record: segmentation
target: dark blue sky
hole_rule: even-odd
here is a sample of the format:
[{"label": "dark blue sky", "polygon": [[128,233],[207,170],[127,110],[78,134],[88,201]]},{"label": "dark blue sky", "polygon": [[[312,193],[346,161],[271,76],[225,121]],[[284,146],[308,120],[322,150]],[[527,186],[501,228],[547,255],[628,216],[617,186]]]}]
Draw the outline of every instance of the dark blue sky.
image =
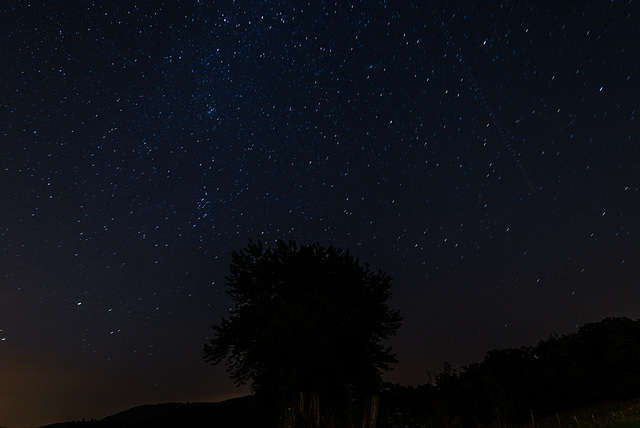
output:
[{"label": "dark blue sky", "polygon": [[251,239],[271,243],[281,238],[341,246],[394,277],[392,306],[400,308],[406,320],[392,344],[400,361],[387,380],[420,385],[447,360],[456,365],[479,361],[488,349],[533,344],[553,333],[568,333],[582,324],[610,316],[640,317],[639,272],[640,164],[638,134],[640,15],[633,1],[537,2],[339,2],[239,1],[94,4],[76,1],[6,5],[1,12],[0,195],[0,376],[0,425],[42,424],[69,419],[99,417],[145,402],[217,400],[247,391],[235,389],[221,367],[207,367],[200,357],[211,326],[230,309],[224,286],[230,251],[241,248]]}]

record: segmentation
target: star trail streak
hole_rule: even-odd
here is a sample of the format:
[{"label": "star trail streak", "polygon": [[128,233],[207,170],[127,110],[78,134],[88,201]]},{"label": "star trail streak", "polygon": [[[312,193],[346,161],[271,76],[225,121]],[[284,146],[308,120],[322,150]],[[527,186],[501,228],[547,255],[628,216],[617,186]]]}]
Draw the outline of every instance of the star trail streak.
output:
[{"label": "star trail streak", "polygon": [[460,50],[455,43],[446,23],[439,14],[432,1],[429,3],[438,24],[445,34],[452,49],[467,75],[473,88],[497,130],[504,144],[507,148],[515,163],[525,180],[531,192],[535,192],[536,190],[531,180],[525,170],[518,156],[514,150],[510,142],[510,138],[505,133],[496,115],[489,105],[472,73],[470,68],[465,61]]}]

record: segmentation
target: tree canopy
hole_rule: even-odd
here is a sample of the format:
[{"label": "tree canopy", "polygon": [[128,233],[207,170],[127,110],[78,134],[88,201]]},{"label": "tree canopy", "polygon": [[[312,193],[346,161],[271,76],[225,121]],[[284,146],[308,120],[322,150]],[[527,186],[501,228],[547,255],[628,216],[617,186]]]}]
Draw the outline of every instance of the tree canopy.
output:
[{"label": "tree canopy", "polygon": [[438,411],[447,413],[450,419],[457,415],[470,426],[477,426],[478,418],[489,424],[498,417],[516,423],[523,423],[531,419],[531,411],[540,416],[603,403],[640,397],[640,321],[622,317],[610,317],[597,322],[585,324],[576,331],[561,336],[553,335],[534,346],[493,350],[487,352],[482,362],[471,364],[458,373],[453,371],[446,364],[444,374],[436,376],[436,395],[440,399]]},{"label": "tree canopy", "polygon": [[244,249],[233,252],[227,279],[228,292],[234,304],[227,317],[213,327],[214,335],[204,347],[205,361],[216,364],[226,361],[228,371],[237,384],[250,383],[255,393],[276,394],[300,391],[315,391],[328,392],[351,385],[362,390],[369,390],[378,387],[383,372],[389,369],[396,360],[392,350],[381,343],[395,334],[401,323],[400,311],[389,308],[387,302],[391,295],[391,278],[382,271],[372,272],[368,264],[362,264],[347,251],[332,246],[324,247],[317,243],[299,246],[294,242],[277,241],[275,248],[267,248],[262,243],[250,241]]}]

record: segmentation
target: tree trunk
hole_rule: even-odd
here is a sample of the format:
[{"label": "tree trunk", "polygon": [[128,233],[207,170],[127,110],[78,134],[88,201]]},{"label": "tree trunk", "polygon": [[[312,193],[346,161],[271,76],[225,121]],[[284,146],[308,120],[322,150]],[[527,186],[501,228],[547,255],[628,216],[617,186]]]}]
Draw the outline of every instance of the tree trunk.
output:
[{"label": "tree trunk", "polygon": [[299,412],[302,416],[303,415],[306,413],[306,404],[305,393],[301,391],[299,393]]},{"label": "tree trunk", "polygon": [[320,413],[319,396],[317,391],[312,391],[311,394],[310,399],[309,414],[316,427],[320,427]]},{"label": "tree trunk", "polygon": [[376,428],[377,420],[377,416],[379,404],[379,396],[373,396],[365,400],[364,409],[362,428]]}]

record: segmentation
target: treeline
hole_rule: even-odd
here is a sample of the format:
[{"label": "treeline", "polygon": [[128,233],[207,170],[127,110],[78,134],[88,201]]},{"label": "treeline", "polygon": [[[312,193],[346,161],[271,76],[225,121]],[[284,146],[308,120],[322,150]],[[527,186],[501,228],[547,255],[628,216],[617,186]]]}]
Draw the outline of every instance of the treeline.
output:
[{"label": "treeline", "polygon": [[606,402],[640,397],[640,321],[627,318],[607,318],[599,322],[584,325],[577,332],[561,336],[553,335],[535,346],[489,351],[483,361],[455,370],[446,362],[443,372],[435,376],[431,384],[415,387],[391,386],[381,395],[380,427],[471,426],[503,426],[531,421],[532,414],[538,417]]}]

